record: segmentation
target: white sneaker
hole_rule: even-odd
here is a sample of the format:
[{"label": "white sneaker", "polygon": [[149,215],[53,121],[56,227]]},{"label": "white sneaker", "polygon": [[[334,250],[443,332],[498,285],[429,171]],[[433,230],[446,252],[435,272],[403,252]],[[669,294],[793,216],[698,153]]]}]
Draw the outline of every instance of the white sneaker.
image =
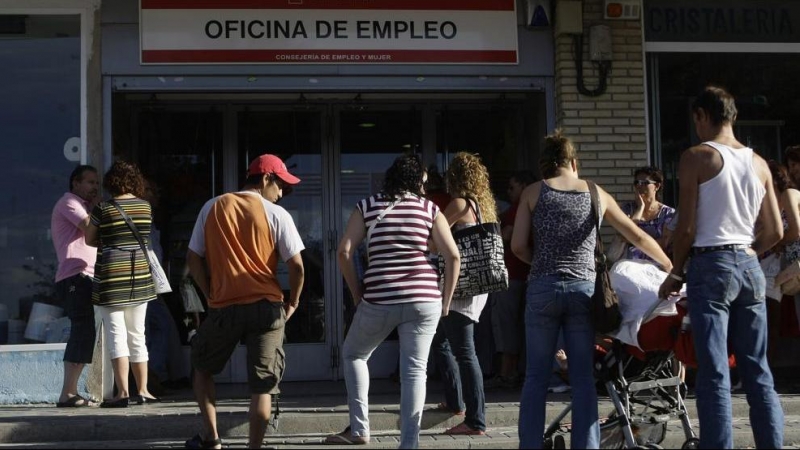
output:
[{"label": "white sneaker", "polygon": [[571,390],[571,387],[568,385],[557,385],[559,386],[550,387],[548,388],[548,392],[555,393],[563,393],[567,392]]}]

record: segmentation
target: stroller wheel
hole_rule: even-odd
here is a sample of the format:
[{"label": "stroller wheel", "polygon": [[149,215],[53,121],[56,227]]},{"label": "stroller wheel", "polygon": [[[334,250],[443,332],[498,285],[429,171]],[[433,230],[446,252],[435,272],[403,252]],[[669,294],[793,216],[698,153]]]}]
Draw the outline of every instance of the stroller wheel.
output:
[{"label": "stroller wheel", "polygon": [[684,442],[684,443],[680,449],[689,450],[699,449],[699,444],[700,442],[698,438],[691,438]]},{"label": "stroller wheel", "polygon": [[553,438],[553,449],[566,449],[566,445],[564,437],[560,435],[558,435]]}]

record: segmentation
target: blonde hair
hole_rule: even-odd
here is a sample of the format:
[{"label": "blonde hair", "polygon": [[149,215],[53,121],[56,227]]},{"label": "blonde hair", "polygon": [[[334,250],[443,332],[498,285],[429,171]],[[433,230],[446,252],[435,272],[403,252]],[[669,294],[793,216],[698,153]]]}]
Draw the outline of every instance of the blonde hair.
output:
[{"label": "blonde hair", "polygon": [[452,197],[469,198],[475,199],[480,209],[481,215],[484,222],[498,222],[496,203],[490,187],[488,170],[481,162],[479,156],[464,152],[459,152],[454,157],[447,172],[447,179],[448,191]]}]

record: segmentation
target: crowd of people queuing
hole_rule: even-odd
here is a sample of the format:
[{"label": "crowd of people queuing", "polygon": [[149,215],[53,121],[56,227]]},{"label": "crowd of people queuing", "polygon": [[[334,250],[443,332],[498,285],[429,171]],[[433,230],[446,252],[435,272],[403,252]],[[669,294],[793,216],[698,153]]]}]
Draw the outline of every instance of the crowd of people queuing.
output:
[{"label": "crowd of people queuing", "polygon": [[[683,284],[695,338],[698,366],[695,382],[702,448],[729,448],[733,446],[728,345],[732,348],[749,405],[757,448],[782,447],[783,415],[767,360],[768,343],[767,282],[759,261],[778,254],[783,268],[800,259],[800,146],[787,148],[783,163],[767,162],[733,136],[737,111],[733,97],[721,88],[707,86],[692,103],[692,118],[700,142],[681,155],[678,176],[680,190],[677,210],[659,200],[665,179],[658,167],[638,167],[633,174],[633,202],[621,205],[605,189],[580,177],[580,156],[575,143],[558,131],[546,137],[539,158],[539,181],[528,172],[516,172],[508,179],[508,209],[499,214],[486,168],[478,155],[457,152],[443,176],[411,154],[398,157],[386,172],[381,191],[357,202],[337,249],[338,265],[355,304],[355,315],[345,338],[342,356],[350,421],[348,428],[325,439],[326,444],[369,444],[369,359],[380,343],[396,328],[400,347],[400,448],[417,448],[425,400],[429,356],[443,379],[441,410],[464,418],[446,434],[481,435],[487,430],[484,388],[522,386],[519,418],[520,448],[541,448],[548,390],[552,391],[555,366],[569,379],[573,408],[571,443],[574,448],[599,448],[600,440],[597,394],[593,372],[595,333],[590,310],[595,281],[596,222],[608,223],[617,232],[623,258],[655,263],[666,275],[658,293],[662,299],[680,292]],[[197,218],[187,254],[188,272],[208,302],[209,311],[192,342],[193,385],[204,429],[185,443],[189,448],[221,448],[216,418],[214,375],[221,371],[239,342],[247,343],[248,382],[251,390],[249,447],[260,447],[285,365],[283,348],[285,324],[296,310],[304,284],[303,243],[290,214],[277,204],[286,188],[300,182],[277,156],[264,154],[251,162],[243,189],[208,200]],[[117,393],[100,407],[122,407],[160,401],[148,391],[148,351],[144,327],[154,302],[158,302],[147,257],[137,241],[137,234],[152,246],[159,236],[151,221],[155,187],[132,162],[116,161],[102,179],[108,199],[99,199],[97,170],[81,165],[70,176],[70,189],[53,209],[53,238],[58,256],[57,289],[73,327],[64,357],[64,384],[57,406],[78,407],[90,404],[76,389],[83,365],[91,363],[95,337],[93,304],[101,316],[112,360]],[[480,222],[500,222],[509,279],[507,291],[460,298],[455,292],[462,259],[452,233]],[[476,352],[475,328],[480,319],[490,320],[500,361],[498,373],[485,383]],[[276,276],[279,258],[289,266],[289,294],[286,298]],[[166,373],[166,359],[160,345],[159,372]],[[364,251],[367,265],[359,272],[357,258]],[[128,371],[132,372],[138,390],[129,390]],[[599,202],[599,217],[593,208],[592,191]],[[173,334],[167,329],[159,339],[166,340]],[[439,271],[438,258],[444,259],[444,272]],[[800,317],[800,294],[794,300]],[[492,313],[481,315],[488,302]]]}]

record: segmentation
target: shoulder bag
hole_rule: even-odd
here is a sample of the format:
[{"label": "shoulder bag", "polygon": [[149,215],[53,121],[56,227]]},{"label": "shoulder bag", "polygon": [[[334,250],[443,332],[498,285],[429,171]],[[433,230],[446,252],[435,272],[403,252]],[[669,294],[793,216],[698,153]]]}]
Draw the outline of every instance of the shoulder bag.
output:
[{"label": "shoulder bag", "polygon": [[[500,291],[507,290],[509,281],[508,274],[504,259],[504,251],[500,223],[484,223],[478,207],[472,205],[475,200],[467,199],[469,206],[476,214],[478,224],[453,232],[453,236],[461,257],[460,272],[456,285],[454,298],[466,298]],[[439,257],[439,273],[444,274],[444,258]]]},{"label": "shoulder bag", "polygon": [[109,203],[117,209],[137,240],[145,257],[149,264],[150,270],[155,286],[155,290],[157,294],[164,294],[172,291],[169,281],[158,259],[153,251],[146,247],[143,239],[136,226],[127,214],[113,198]]},{"label": "shoulder bag", "polygon": [[589,187],[596,234],[596,245],[595,249],[596,271],[595,291],[592,297],[592,317],[596,333],[607,334],[618,329],[622,321],[618,297],[611,286],[607,262],[603,249],[599,226],[601,214],[598,188],[594,182],[586,181]]},{"label": "shoulder bag", "polygon": [[777,274],[774,280],[775,286],[778,286],[782,294],[785,295],[793,296],[800,293],[800,260],[796,260],[791,262]]}]

